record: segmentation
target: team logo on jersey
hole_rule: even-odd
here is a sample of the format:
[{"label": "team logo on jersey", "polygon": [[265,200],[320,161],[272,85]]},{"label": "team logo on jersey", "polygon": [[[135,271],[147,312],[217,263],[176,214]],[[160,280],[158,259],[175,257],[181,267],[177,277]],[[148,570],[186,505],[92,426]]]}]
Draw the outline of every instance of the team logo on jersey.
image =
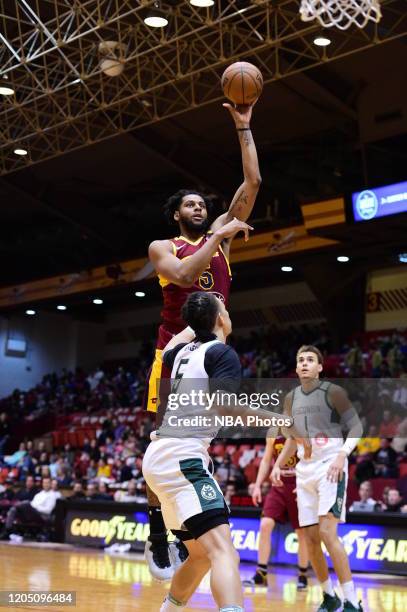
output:
[{"label": "team logo on jersey", "polygon": [[204,484],[201,490],[201,494],[202,498],[208,501],[212,501],[212,500],[216,499],[216,492],[214,488],[210,485],[208,484]]},{"label": "team logo on jersey", "polygon": [[315,436],[314,441],[316,446],[321,447],[325,446],[328,442],[328,438],[324,433],[320,432]]}]

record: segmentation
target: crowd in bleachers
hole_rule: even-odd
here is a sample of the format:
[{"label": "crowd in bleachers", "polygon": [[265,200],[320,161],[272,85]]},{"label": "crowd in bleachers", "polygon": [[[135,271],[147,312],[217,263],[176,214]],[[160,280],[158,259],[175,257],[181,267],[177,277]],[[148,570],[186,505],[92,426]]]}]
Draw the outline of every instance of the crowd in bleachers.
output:
[{"label": "crowd in bleachers", "polygon": [[[145,502],[145,485],[141,471],[142,458],[154,425],[152,418],[141,409],[146,372],[150,359],[150,347],[144,346],[140,355],[129,367],[99,368],[88,374],[79,368],[74,372],[50,373],[34,388],[27,391],[16,390],[9,396],[0,401],[0,506],[4,518],[15,503],[32,502],[30,498],[45,479],[50,479],[50,489],[79,499],[129,501]],[[350,504],[365,503],[377,512],[391,508],[405,512],[407,508],[407,395],[405,386],[389,385],[388,376],[407,378],[407,340],[402,334],[387,334],[357,338],[338,355],[329,354],[331,341],[325,325],[280,330],[272,327],[249,336],[232,340],[241,358],[243,376],[249,378],[293,376],[296,350],[301,343],[316,344],[326,357],[325,369],[328,376],[381,378],[370,403],[370,413],[360,414],[369,427],[366,438],[362,439],[351,460],[351,486]],[[238,504],[250,504],[250,486],[254,481],[264,448],[264,444],[231,444],[216,442],[211,449],[216,477],[228,500]],[[21,421],[34,421],[45,414],[53,414],[54,432],[44,431],[35,443],[29,439],[17,443]],[[379,480],[383,488],[374,498],[368,488]],[[352,401],[358,401],[357,392]]]}]

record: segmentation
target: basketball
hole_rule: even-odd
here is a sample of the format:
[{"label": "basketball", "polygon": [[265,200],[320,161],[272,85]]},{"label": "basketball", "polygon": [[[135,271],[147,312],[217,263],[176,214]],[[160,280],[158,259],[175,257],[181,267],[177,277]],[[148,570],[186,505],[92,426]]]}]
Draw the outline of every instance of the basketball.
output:
[{"label": "basketball", "polygon": [[251,63],[245,62],[236,62],[226,68],[221,79],[221,85],[225,96],[236,105],[251,105],[258,99],[262,91],[263,85],[263,78],[259,69]]}]

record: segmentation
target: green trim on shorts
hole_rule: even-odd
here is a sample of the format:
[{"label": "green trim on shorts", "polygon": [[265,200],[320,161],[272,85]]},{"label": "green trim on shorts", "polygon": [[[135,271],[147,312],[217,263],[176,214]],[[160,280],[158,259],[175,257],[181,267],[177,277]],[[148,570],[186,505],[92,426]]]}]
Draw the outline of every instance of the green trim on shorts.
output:
[{"label": "green trim on shorts", "polygon": [[342,511],[344,500],[346,488],[346,477],[344,472],[342,479],[337,483],[337,492],[336,499],[334,504],[329,511],[333,514],[335,518],[340,519]]},{"label": "green trim on shorts", "polygon": [[194,487],[200,503],[202,511],[204,511],[219,508],[224,508],[224,497],[214,483],[213,478],[209,476],[206,470],[202,459],[195,458],[182,460],[179,463],[181,471],[185,477]]}]

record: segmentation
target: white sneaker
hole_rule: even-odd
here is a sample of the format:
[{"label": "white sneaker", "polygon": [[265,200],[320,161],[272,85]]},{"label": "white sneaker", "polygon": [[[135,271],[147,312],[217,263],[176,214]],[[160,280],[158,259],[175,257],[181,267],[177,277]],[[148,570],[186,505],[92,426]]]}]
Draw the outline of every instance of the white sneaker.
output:
[{"label": "white sneaker", "polygon": [[183,542],[177,539],[173,542],[169,543],[169,550],[171,559],[175,570],[182,565],[189,555],[188,551]]},{"label": "white sneaker", "polygon": [[19,544],[23,542],[23,537],[20,535],[11,533],[9,537],[9,541],[14,544]]},{"label": "white sneaker", "polygon": [[174,573],[174,568],[171,561],[171,556],[170,558],[168,543],[162,544],[154,544],[149,540],[147,540],[144,553],[151,574],[157,581],[161,582],[166,581],[171,579]]}]

